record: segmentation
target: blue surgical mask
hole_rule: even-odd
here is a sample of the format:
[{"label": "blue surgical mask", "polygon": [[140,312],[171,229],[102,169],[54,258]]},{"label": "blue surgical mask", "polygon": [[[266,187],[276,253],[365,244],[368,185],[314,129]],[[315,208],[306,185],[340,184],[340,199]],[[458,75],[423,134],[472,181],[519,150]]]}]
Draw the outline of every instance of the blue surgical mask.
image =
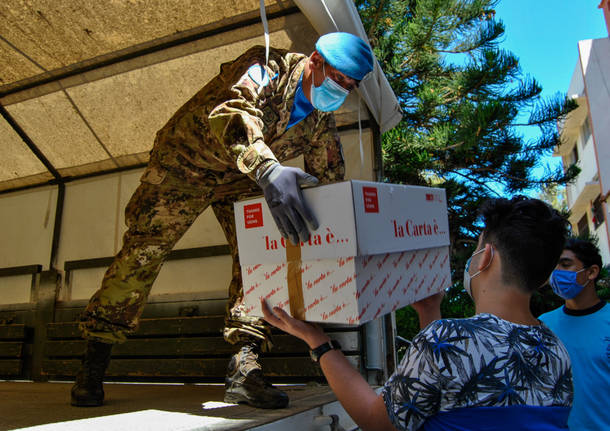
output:
[{"label": "blue surgical mask", "polygon": [[[329,77],[326,77],[319,87],[316,87],[312,79],[310,95],[312,105],[317,109],[321,111],[328,112],[337,110],[344,102],[349,92],[348,90],[343,88]],[[323,72],[325,75],[324,62],[323,64]]]},{"label": "blue surgical mask", "polygon": [[472,258],[477,255],[481,253],[485,250],[484,248],[478,251],[474,252],[471,256],[467,261],[465,265],[463,282],[465,290],[472,299],[471,284],[471,279],[477,276],[483,271],[488,268],[491,263],[493,259],[494,254],[494,250],[492,246],[491,251],[492,255],[490,261],[486,267],[472,275],[469,274],[469,270]]},{"label": "blue surgical mask", "polygon": [[576,280],[577,274],[585,270],[585,268],[578,271],[560,270],[557,269],[553,271],[550,277],[549,282],[555,294],[566,300],[572,299],[578,295],[582,291],[585,286],[579,284]]}]

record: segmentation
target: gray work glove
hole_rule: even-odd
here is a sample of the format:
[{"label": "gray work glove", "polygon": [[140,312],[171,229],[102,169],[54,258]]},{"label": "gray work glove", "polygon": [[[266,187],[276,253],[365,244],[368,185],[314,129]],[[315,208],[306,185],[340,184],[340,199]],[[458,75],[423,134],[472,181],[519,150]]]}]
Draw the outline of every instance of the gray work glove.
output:
[{"label": "gray work glove", "polygon": [[282,236],[289,239],[294,245],[298,245],[299,241],[308,241],[310,237],[310,230],[316,230],[319,225],[314,215],[304,200],[300,185],[314,185],[318,184],[318,179],[298,168],[286,167],[276,163],[267,168],[257,180],[258,185],[262,188],[268,206]]}]

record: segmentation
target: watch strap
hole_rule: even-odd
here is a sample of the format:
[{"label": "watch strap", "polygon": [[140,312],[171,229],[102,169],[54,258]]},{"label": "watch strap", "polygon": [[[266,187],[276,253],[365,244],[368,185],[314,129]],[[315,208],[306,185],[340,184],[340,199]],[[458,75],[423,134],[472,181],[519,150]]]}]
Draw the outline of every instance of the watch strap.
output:
[{"label": "watch strap", "polygon": [[311,350],[310,351],[310,356],[314,362],[319,362],[320,358],[326,353],[332,350],[341,350],[341,347],[338,341],[333,339]]}]

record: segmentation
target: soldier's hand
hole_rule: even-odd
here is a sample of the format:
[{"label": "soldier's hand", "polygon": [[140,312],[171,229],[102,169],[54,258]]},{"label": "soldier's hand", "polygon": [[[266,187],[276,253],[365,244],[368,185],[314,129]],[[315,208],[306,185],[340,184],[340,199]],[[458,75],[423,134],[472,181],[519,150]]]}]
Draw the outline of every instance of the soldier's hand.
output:
[{"label": "soldier's hand", "polygon": [[316,230],[319,225],[316,218],[304,199],[300,186],[305,185],[314,185],[318,184],[318,179],[298,168],[286,167],[276,163],[265,170],[257,181],[262,190],[274,220],[282,236],[289,239],[295,246],[301,241],[308,241],[310,236],[310,230]]}]

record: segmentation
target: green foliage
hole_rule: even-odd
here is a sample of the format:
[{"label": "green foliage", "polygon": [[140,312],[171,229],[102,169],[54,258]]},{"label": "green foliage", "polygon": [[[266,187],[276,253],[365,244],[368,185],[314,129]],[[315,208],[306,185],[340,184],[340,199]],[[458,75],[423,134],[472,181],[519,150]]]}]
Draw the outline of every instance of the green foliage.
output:
[{"label": "green foliage", "polygon": [[601,270],[600,275],[597,281],[596,288],[597,286],[597,293],[600,298],[605,301],[610,301],[610,265],[605,265]]},{"label": "green foliage", "polygon": [[[473,251],[480,230],[477,211],[482,202],[491,197],[519,194],[572,181],[579,172],[574,165],[565,170],[539,169],[542,156],[550,155],[553,148],[561,143],[555,124],[576,106],[574,102],[559,94],[546,100],[540,97],[541,87],[535,79],[524,74],[515,55],[499,47],[504,30],[504,24],[495,17],[496,0],[355,0],[375,53],[402,107],[403,118],[399,125],[382,136],[384,178],[387,182],[439,186],[446,189],[448,202],[454,285],[447,294],[443,304],[444,315],[465,316],[473,310],[470,299],[466,298],[461,285],[464,263]],[[412,333],[418,321],[412,309],[404,309],[396,315],[404,335]],[[525,139],[523,128],[535,129],[537,137]]]},{"label": "green foliage", "polygon": [[547,184],[542,186],[539,192],[536,197],[541,200],[549,204],[558,211],[563,214],[568,215],[568,209],[567,204],[566,191],[565,187],[561,187],[557,184]]}]

